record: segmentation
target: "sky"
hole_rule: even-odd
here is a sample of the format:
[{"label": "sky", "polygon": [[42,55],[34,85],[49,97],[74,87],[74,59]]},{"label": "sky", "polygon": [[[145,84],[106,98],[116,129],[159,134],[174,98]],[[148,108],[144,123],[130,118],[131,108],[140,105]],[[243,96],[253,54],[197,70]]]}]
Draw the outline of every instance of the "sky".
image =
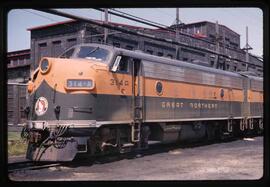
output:
[{"label": "sky", "polygon": [[[206,21],[214,22],[218,21],[218,23],[226,26],[240,35],[240,47],[243,48],[246,42],[246,26],[248,26],[249,39],[249,45],[254,49],[249,52],[262,57],[263,51],[263,12],[258,8],[179,8],[179,13],[180,21],[186,24],[195,22]],[[12,9],[8,14],[8,47],[8,52],[30,48],[30,31],[27,31],[28,28],[64,21],[70,19],[30,9]],[[169,26],[175,22],[176,16],[176,8],[122,8],[118,10],[149,20]],[[100,20],[104,20],[104,14],[99,11],[90,8],[88,9],[57,9],[57,10],[88,18]],[[109,20],[113,22],[122,23],[150,28],[152,27],[115,16],[109,14]]]}]

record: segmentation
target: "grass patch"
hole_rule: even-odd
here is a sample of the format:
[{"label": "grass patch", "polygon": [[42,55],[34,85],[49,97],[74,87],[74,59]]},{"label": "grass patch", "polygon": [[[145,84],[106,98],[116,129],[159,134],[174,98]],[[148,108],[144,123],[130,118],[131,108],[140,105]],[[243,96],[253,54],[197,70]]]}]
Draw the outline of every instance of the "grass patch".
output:
[{"label": "grass patch", "polygon": [[10,156],[25,155],[26,153],[27,148],[27,144],[22,138],[21,140],[20,133],[21,132],[8,132],[8,156]]},{"label": "grass patch", "polygon": [[21,140],[21,136],[19,135],[22,133],[18,132],[8,132],[8,141],[13,141],[14,140],[18,141]]}]

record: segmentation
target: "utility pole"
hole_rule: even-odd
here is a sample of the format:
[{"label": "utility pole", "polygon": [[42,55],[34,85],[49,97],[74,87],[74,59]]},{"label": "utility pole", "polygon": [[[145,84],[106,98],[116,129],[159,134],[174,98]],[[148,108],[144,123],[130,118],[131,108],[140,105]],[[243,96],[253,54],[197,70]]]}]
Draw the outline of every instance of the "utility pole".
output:
[{"label": "utility pole", "polygon": [[252,48],[248,43],[248,28],[246,25],[246,44],[244,48],[243,48],[246,52],[246,56],[245,61],[247,62],[246,65],[246,71],[248,71],[249,56],[249,55],[248,51],[252,49]]},{"label": "utility pole", "polygon": [[[107,44],[108,30],[108,28],[104,28],[104,44]],[[105,8],[105,13],[104,11],[105,15],[105,24],[108,24],[108,8]]]},{"label": "utility pole", "polygon": [[216,37],[215,35],[216,50],[217,56],[216,54],[215,62],[213,66],[214,67],[218,69],[219,63],[220,46],[219,43],[220,39],[219,32],[219,28],[218,21],[216,21],[215,27]]},{"label": "utility pole", "polygon": [[[179,42],[179,27],[178,29],[179,23],[179,8],[176,8],[176,42]],[[176,45],[176,59],[179,59],[179,47],[180,46]]]}]

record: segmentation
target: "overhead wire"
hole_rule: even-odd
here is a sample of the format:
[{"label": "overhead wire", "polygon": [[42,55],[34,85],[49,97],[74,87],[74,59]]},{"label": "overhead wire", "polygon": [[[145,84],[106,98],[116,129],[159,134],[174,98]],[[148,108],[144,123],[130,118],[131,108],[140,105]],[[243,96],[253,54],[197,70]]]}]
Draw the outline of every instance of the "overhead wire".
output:
[{"label": "overhead wire", "polygon": [[44,15],[42,15],[38,13],[34,12],[24,9],[20,9],[20,10],[33,14],[46,19],[54,22],[58,22],[59,21],[48,17]]},{"label": "overhead wire", "polygon": [[167,27],[169,26],[162,24],[148,20],[140,17],[129,14],[115,9],[109,9],[119,13],[124,14],[128,16],[136,18],[147,22],[152,23],[156,25],[158,25],[166,28]]},{"label": "overhead wire", "polygon": [[[156,22],[149,23],[145,23],[148,21],[148,22],[152,22],[151,21],[129,14],[127,14],[131,16],[132,17],[128,17],[127,15],[120,15],[116,13],[112,13],[111,11],[108,11],[108,13],[128,19],[135,21],[137,20],[135,19],[139,19],[137,21],[141,23],[146,24],[153,26],[154,26],[163,30],[169,31],[171,32],[175,32],[177,31],[167,28],[169,27],[165,28],[160,26],[154,25],[152,25]],[[206,42],[210,44],[216,44],[212,42],[204,39],[194,37],[194,36],[187,34],[179,32],[180,35],[188,36],[188,37],[199,40]],[[229,49],[235,51],[236,49],[227,46],[225,47],[223,48]],[[98,8],[99,9],[95,9],[98,10],[103,11],[104,13],[104,9]],[[226,55],[223,57],[227,57],[231,59],[232,59],[232,58]],[[238,52],[243,52],[243,51],[239,49]],[[248,62],[242,61],[244,63],[248,64]],[[145,22],[146,21],[141,21],[142,19],[147,21]],[[251,63],[249,63],[253,65],[255,64]],[[123,11],[119,11],[117,12],[121,12]],[[114,11],[116,10],[114,9],[113,9]],[[219,53],[218,55],[220,55]],[[259,65],[258,67],[260,67]]]},{"label": "overhead wire", "polygon": [[[36,15],[40,17],[42,17],[51,21],[55,22],[59,22],[60,20],[53,19],[48,17],[44,15],[39,14],[35,12],[29,11],[24,9],[20,9],[23,11]],[[65,23],[62,24],[68,27],[72,27],[71,28],[73,27]]]},{"label": "overhead wire", "polygon": [[220,56],[228,58],[232,60],[233,60],[255,66],[261,67],[261,66],[251,63],[240,60],[236,58],[233,58],[224,54],[221,54],[215,51],[207,49],[194,46],[190,46],[190,45],[162,38],[157,37],[153,35],[145,34],[137,31],[133,31],[121,28],[121,27],[114,26],[110,24],[107,24],[103,22],[97,22],[90,19],[79,16],[75,16],[67,13],[52,9],[35,9],[37,10],[53,14],[60,16],[67,17],[72,19],[84,21],[92,24],[107,28],[114,30],[117,30],[122,32],[128,34],[139,36],[147,38],[154,40],[172,44],[183,46],[185,47],[194,49],[206,52]]},{"label": "overhead wire", "polygon": [[[142,18],[140,18],[140,17],[129,14],[122,11],[117,10],[115,9],[111,9],[111,10],[127,15],[141,20],[151,23],[159,25],[164,27],[166,27],[162,29],[167,30],[169,29],[167,28],[170,27],[156,22],[155,22]],[[165,14],[171,17],[173,15],[170,15],[166,13],[165,12],[160,10],[162,8],[159,8],[159,11],[154,9],[156,12],[163,12],[163,14]],[[230,12],[226,9],[223,10],[228,12]],[[175,30],[168,30],[170,31],[175,32]],[[232,48],[229,47],[224,47],[230,49]],[[253,56],[256,56],[252,54],[250,54]],[[189,37],[193,37],[191,36],[189,35]],[[180,32],[179,34],[181,34]]]},{"label": "overhead wire", "polygon": [[[110,9],[116,12],[118,12],[124,14],[128,16],[135,17],[133,18],[144,20],[142,21],[149,22],[152,26],[156,26],[151,24],[155,24],[160,25],[158,28],[172,32],[175,32],[175,30],[166,28],[163,27],[168,27],[168,26],[161,24],[148,20],[141,18],[140,17],[129,14],[115,9]],[[37,13],[36,12],[32,12],[27,10],[23,10],[25,11],[33,14],[42,17],[51,21],[54,21],[59,22],[59,21],[48,17]],[[69,25],[64,23],[63,25],[70,27],[72,26]],[[205,40],[204,40],[205,41],[209,43],[213,43]],[[101,9],[95,9],[100,11],[100,10],[104,11]],[[179,34],[185,35],[187,34],[180,33]],[[193,37],[189,35],[186,36],[190,37],[195,38]],[[110,14],[112,14],[111,11]],[[203,39],[198,39],[200,40],[201,40]],[[136,21],[135,19],[134,21]],[[196,38],[197,39],[199,38]]]},{"label": "overhead wire", "polygon": [[[108,12],[108,13],[124,18],[135,21],[151,26],[167,31],[174,33],[176,33],[176,30],[170,28],[166,28],[156,25],[152,23],[147,23],[146,21],[142,21],[136,18],[127,16],[125,15],[123,15],[109,11]],[[179,35],[187,36],[187,37],[201,41],[214,45],[212,44],[216,44],[215,43],[205,39],[199,38],[196,37],[190,34],[185,33],[181,32],[179,32]],[[225,46],[224,48],[229,49],[234,51],[238,49],[233,49],[235,48]],[[103,11],[104,13],[104,9],[98,8],[93,8],[100,11]],[[242,52],[240,49],[239,52]]]}]

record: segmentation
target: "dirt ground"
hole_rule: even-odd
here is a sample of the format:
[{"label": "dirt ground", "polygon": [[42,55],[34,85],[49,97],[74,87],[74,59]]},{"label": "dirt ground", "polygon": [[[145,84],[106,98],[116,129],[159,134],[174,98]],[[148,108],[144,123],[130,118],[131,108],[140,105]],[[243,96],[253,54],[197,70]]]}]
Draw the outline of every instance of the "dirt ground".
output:
[{"label": "dirt ground", "polygon": [[100,180],[98,181],[119,180],[177,180],[249,180],[260,179],[263,175],[263,137],[256,137],[252,138],[246,138],[234,141],[214,144],[197,147],[172,149],[166,152],[158,153],[135,158],[127,158],[115,161],[104,163],[85,164],[79,166],[67,167],[61,166],[38,170],[30,170],[21,172],[11,173],[9,176],[11,180],[20,181],[75,181],[80,180],[87,181]]}]

